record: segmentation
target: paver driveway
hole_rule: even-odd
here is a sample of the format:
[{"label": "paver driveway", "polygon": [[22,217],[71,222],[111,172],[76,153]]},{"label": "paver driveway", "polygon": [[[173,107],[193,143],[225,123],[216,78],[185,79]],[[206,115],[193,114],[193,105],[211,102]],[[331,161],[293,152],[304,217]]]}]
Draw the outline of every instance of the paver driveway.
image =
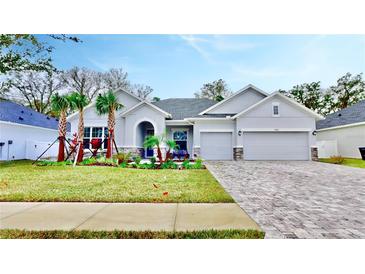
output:
[{"label": "paver driveway", "polygon": [[207,163],[207,167],[242,208],[257,222],[266,233],[266,238],[365,238],[365,169],[355,168],[315,162],[294,161],[214,161]]}]

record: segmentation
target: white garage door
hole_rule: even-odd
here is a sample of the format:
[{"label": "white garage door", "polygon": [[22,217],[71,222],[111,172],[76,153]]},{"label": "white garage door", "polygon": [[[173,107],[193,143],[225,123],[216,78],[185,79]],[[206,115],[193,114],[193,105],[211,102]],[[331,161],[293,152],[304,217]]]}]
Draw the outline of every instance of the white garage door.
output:
[{"label": "white garage door", "polygon": [[243,133],[244,155],[244,159],[247,160],[309,160],[308,132],[256,132],[254,133]]},{"label": "white garage door", "polygon": [[206,160],[232,160],[233,153],[232,144],[232,132],[205,132],[201,134],[200,144],[201,146],[201,157]]}]

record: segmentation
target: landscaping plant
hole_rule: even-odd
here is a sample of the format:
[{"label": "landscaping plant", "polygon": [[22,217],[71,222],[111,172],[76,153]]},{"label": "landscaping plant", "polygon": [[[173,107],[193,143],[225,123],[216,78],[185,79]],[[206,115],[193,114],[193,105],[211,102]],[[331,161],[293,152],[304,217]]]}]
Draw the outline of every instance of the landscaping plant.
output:
[{"label": "landscaping plant", "polygon": [[69,97],[70,103],[72,109],[77,109],[79,113],[78,132],[78,137],[79,143],[77,161],[78,163],[82,161],[84,152],[83,148],[84,128],[84,109],[88,104],[89,102],[86,96],[86,95],[76,92],[72,92]]},{"label": "landscaping plant", "polygon": [[115,116],[115,111],[119,110],[124,106],[120,103],[119,103],[117,98],[114,94],[113,91],[109,91],[101,95],[100,93],[98,97],[97,96],[96,105],[97,113],[100,115],[108,114],[108,132],[107,149],[106,158],[111,158],[112,156],[112,148],[114,140],[114,136]]},{"label": "landscaping plant", "polygon": [[[159,167],[161,167],[163,163],[167,162],[171,160],[172,151],[178,148],[179,147],[174,140],[170,140],[166,138],[166,134],[161,134],[163,135],[155,136],[155,135],[147,137],[144,143],[144,147],[147,148],[152,148],[156,147],[157,149],[157,156],[159,160]],[[162,152],[160,147],[162,143],[166,143],[168,149],[166,153],[165,159],[163,159]]]},{"label": "landscaping plant", "polygon": [[142,159],[141,156],[135,156],[134,159],[135,164],[138,165],[139,165]]},{"label": "landscaping plant", "polygon": [[68,110],[70,107],[70,102],[69,98],[65,95],[62,96],[57,93],[51,97],[51,102],[52,110],[59,113],[59,121],[58,125],[59,141],[58,156],[57,161],[60,162],[64,161],[65,157],[65,140],[67,125],[66,114]]},{"label": "landscaping plant", "polygon": [[330,158],[330,162],[334,164],[343,164],[343,163],[345,159],[341,156],[331,156]]},{"label": "landscaping plant", "polygon": [[126,153],[118,153],[112,157],[115,159],[117,159],[119,165],[123,163],[128,163],[131,157],[131,153],[130,152]]}]

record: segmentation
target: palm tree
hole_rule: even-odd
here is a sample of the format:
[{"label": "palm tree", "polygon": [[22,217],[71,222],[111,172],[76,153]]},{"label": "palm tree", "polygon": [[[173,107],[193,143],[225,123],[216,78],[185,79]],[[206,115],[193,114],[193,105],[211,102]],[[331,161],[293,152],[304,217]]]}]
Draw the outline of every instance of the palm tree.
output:
[{"label": "palm tree", "polygon": [[164,140],[164,136],[163,135],[159,136],[153,135],[152,136],[148,136],[144,142],[144,147],[148,148],[152,148],[157,147],[157,156],[159,160],[159,167],[164,162],[163,159],[161,150],[160,145],[161,144],[162,144]]},{"label": "palm tree", "polygon": [[179,149],[179,145],[177,144],[176,144],[175,140],[166,140],[166,144],[168,147],[168,149],[166,153],[165,161],[166,161],[170,160],[171,156],[171,152],[175,150],[175,149]]},{"label": "palm tree", "polygon": [[113,92],[109,91],[101,95],[100,93],[98,97],[97,96],[96,104],[96,108],[97,112],[99,115],[108,114],[108,132],[109,136],[107,142],[107,149],[106,158],[111,158],[112,156],[112,147],[114,140],[114,136],[115,116],[115,112],[123,107],[124,106],[120,103],[119,103],[117,98]]},{"label": "palm tree", "polygon": [[84,128],[84,108],[88,105],[89,101],[85,95],[77,92],[74,92],[69,95],[70,104],[72,109],[77,109],[79,112],[78,133],[79,145],[80,145],[77,160],[77,162],[81,162],[83,159],[83,148]]},{"label": "palm tree", "polygon": [[68,110],[70,107],[70,101],[68,97],[69,96],[64,95],[62,96],[57,93],[51,97],[51,103],[52,111],[59,113],[59,121],[58,125],[59,137],[59,142],[58,157],[57,161],[60,162],[64,161],[65,155],[64,150],[65,152],[65,140],[67,125],[66,114]]}]

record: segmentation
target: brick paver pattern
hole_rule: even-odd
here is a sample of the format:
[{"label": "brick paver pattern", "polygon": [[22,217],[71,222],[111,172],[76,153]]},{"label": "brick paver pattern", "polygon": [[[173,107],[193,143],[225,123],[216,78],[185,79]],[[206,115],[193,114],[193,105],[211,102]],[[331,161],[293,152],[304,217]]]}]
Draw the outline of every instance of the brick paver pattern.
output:
[{"label": "brick paver pattern", "polygon": [[357,168],[308,161],[213,161],[207,163],[207,167],[217,179],[236,201],[260,226],[266,233],[266,238],[365,238],[365,169]]}]

